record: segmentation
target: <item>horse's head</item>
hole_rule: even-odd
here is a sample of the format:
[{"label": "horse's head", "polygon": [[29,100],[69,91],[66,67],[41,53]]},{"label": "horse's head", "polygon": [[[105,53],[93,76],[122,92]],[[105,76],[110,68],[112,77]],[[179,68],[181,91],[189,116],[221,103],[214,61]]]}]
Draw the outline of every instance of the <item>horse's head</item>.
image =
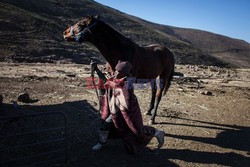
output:
[{"label": "horse's head", "polygon": [[93,16],[86,18],[83,19],[78,22],[72,26],[66,29],[63,33],[63,35],[64,39],[68,41],[83,42],[88,40],[90,33],[91,35],[92,28],[93,30],[99,18],[98,14],[97,16]]}]

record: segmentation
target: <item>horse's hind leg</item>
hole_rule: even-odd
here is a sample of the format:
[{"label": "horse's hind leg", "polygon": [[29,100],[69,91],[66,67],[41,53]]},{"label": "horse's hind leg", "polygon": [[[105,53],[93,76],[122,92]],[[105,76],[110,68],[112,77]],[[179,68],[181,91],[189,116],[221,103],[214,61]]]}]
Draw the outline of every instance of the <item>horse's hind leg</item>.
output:
[{"label": "horse's hind leg", "polygon": [[152,111],[154,107],[156,94],[157,89],[155,87],[156,83],[155,79],[154,79],[150,81],[151,89],[151,94],[152,92],[150,105],[148,111],[147,111],[143,114],[148,115],[152,115]]},{"label": "horse's hind leg", "polygon": [[149,124],[155,124],[155,118],[157,114],[157,109],[159,104],[161,100],[163,91],[167,84],[167,82],[166,71],[165,71],[161,73],[159,83],[159,89],[157,89],[157,91],[154,103],[154,107],[151,113],[152,113],[152,115],[150,119]]},{"label": "horse's hind leg", "polygon": [[152,115],[150,119],[149,124],[155,124],[155,118],[157,114],[157,109],[159,104],[161,100],[162,94],[163,89],[158,89],[157,92],[156,97],[154,103],[154,107],[151,113],[152,113]]}]

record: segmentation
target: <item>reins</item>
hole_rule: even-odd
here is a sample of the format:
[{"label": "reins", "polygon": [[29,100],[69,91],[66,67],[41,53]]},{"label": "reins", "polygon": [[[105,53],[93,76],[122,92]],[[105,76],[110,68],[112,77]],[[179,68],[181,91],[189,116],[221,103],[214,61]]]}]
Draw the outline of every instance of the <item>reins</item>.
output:
[{"label": "reins", "polygon": [[92,24],[88,26],[81,31],[76,34],[74,33],[74,29],[72,25],[70,28],[70,35],[75,38],[76,42],[78,42],[82,36],[84,40],[84,35],[88,30],[91,34],[91,30],[90,29],[97,24],[97,21]]}]

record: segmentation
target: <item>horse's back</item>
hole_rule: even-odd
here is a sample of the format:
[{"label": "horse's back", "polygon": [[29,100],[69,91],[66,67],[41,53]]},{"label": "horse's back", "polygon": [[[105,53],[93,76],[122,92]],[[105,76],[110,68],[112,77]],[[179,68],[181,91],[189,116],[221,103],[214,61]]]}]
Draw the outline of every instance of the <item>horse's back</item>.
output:
[{"label": "horse's back", "polygon": [[168,65],[170,62],[170,64],[174,64],[174,56],[172,52],[166,47],[162,45],[158,44],[152,44],[147,46],[144,48],[148,48],[152,50],[154,51],[152,52],[156,53],[153,55],[157,55],[161,57],[159,58],[164,61],[166,63],[165,61],[167,61]]},{"label": "horse's back", "polygon": [[174,61],[173,60],[173,55],[170,50],[168,50],[165,46],[158,44],[154,44],[146,46],[141,46],[136,49],[135,60],[133,64],[135,72],[134,70],[134,72],[139,74],[140,77],[146,77],[143,75],[146,75],[152,78],[153,78],[157,77],[166,66],[173,66]]},{"label": "horse's back", "polygon": [[172,52],[166,47],[162,45],[158,44],[152,44],[150,45],[141,47],[142,53],[140,53],[139,57],[142,56],[144,60],[152,63],[156,61],[156,62],[160,62],[165,64],[168,63],[174,64],[174,56]]},{"label": "horse's back", "polygon": [[172,56],[172,52],[166,47],[160,44],[153,44],[145,46],[140,46],[142,51],[143,49],[145,53],[146,52],[147,54],[145,55],[154,56],[170,56],[170,57]]}]

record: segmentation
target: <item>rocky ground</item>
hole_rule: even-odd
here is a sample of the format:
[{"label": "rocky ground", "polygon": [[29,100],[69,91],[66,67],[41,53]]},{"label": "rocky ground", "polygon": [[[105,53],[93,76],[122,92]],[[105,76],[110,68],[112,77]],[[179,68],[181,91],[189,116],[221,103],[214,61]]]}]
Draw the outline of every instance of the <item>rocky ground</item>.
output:
[{"label": "rocky ground", "polygon": [[[156,149],[157,145],[157,141],[153,139],[144,152],[136,156],[127,155],[121,140],[111,140],[104,149],[99,152],[95,152],[91,151],[91,147],[96,143],[98,136],[98,128],[100,121],[97,111],[98,107],[97,98],[94,90],[86,89],[87,83],[86,78],[90,76],[89,66],[85,65],[63,64],[20,64],[0,63],[0,93],[3,97],[3,103],[0,107],[0,118],[7,116],[24,115],[34,113],[59,111],[66,114],[68,121],[68,149],[69,160],[66,166],[107,166],[115,167],[120,166],[124,167],[137,166],[191,166],[250,166],[250,69],[229,69],[203,66],[177,65],[175,71],[184,74],[184,77],[175,76],[173,83],[167,95],[163,97],[158,110],[157,123],[154,127],[162,130],[166,133],[164,146],[160,150]],[[4,124],[0,122],[1,134],[7,133],[23,127],[31,127],[40,126],[40,124],[52,125],[63,124],[57,116],[56,116],[39,121],[29,121],[15,120]],[[136,89],[135,92],[138,98],[142,112],[146,111],[149,105],[150,97],[150,89]],[[27,139],[20,137],[10,142],[0,141],[1,148],[20,143]],[[21,94],[27,92],[31,99],[28,103],[19,102],[17,97]],[[147,124],[149,117],[143,115],[144,123]],[[8,156],[5,152],[1,152],[1,155]]]}]

